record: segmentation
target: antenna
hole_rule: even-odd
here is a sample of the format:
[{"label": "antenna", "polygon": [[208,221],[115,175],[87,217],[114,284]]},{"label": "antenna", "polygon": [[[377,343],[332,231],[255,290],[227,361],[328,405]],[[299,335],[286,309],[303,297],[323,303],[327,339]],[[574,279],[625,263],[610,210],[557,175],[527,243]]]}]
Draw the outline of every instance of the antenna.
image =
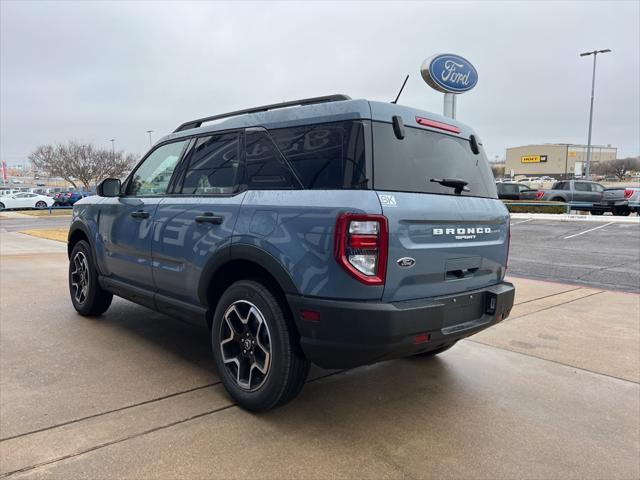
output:
[{"label": "antenna", "polygon": [[395,104],[396,104],[407,82],[409,77],[409,74],[407,74],[405,79],[399,92],[395,100],[390,103]]}]

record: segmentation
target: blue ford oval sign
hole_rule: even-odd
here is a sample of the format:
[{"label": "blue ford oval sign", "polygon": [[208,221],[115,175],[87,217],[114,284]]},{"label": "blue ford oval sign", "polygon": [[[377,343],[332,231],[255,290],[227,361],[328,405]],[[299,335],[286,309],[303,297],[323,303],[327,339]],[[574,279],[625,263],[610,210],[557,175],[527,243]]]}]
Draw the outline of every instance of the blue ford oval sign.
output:
[{"label": "blue ford oval sign", "polygon": [[454,54],[438,54],[427,59],[422,63],[421,72],[422,76],[426,83],[436,90],[446,93],[462,93],[471,90],[477,84],[478,76],[476,69],[469,61],[462,57]]}]

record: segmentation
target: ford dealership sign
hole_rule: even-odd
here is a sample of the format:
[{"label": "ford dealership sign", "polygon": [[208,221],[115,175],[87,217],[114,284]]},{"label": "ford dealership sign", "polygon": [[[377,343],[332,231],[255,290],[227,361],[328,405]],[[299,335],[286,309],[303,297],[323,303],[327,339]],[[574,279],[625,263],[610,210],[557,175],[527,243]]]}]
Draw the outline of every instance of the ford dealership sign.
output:
[{"label": "ford dealership sign", "polygon": [[444,93],[462,93],[471,90],[477,84],[478,76],[476,69],[469,61],[462,57],[454,54],[439,54],[431,57],[424,61],[421,68],[421,73],[424,80],[428,84],[433,88]]}]

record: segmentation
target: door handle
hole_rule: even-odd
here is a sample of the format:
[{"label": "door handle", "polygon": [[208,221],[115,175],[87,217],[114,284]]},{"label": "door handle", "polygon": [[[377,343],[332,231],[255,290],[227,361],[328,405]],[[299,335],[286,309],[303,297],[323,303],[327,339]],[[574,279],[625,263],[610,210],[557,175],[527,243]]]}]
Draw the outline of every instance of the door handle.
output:
[{"label": "door handle", "polygon": [[209,223],[218,225],[223,222],[224,218],[223,216],[217,216],[212,212],[205,212],[201,215],[197,215],[194,220],[198,223]]},{"label": "door handle", "polygon": [[145,219],[149,218],[150,215],[149,212],[141,210],[139,210],[131,213],[131,217],[136,218]]}]

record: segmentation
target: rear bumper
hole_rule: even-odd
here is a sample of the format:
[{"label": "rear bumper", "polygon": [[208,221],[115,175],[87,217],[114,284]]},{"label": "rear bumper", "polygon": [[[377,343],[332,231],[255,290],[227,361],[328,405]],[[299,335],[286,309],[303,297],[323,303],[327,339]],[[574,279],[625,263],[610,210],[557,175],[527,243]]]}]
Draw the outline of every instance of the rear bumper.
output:
[{"label": "rear bumper", "polygon": [[[299,332],[304,353],[312,362],[324,368],[348,368],[356,366],[433,350],[474,334],[501,321],[509,315],[514,301],[515,287],[507,281],[483,289],[447,296],[390,303],[376,302],[331,300],[293,295],[287,296]],[[302,319],[301,311],[318,312],[312,315],[313,320]],[[424,338],[415,338],[427,334],[429,341],[416,343]],[[494,309],[488,308],[491,301],[496,305]]]}]

